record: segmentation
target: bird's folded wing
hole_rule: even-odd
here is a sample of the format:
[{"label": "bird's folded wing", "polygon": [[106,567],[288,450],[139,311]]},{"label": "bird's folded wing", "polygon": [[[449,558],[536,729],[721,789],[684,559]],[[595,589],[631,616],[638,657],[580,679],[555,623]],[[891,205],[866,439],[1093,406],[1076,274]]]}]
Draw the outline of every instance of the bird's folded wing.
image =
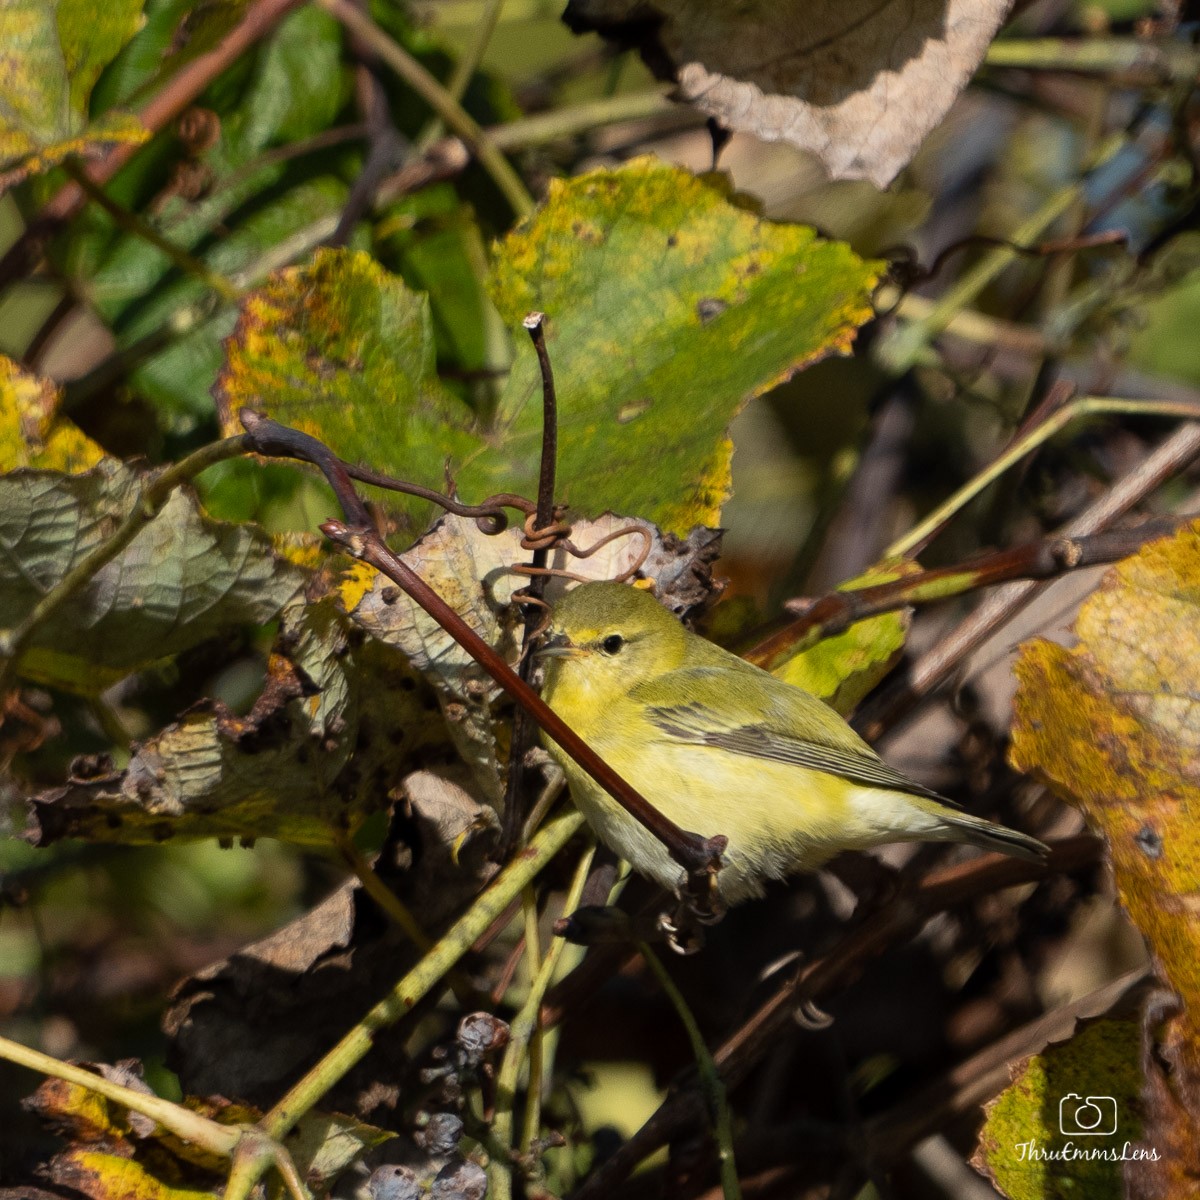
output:
[{"label": "bird's folded wing", "polygon": [[752,696],[742,685],[741,672],[718,669],[699,668],[677,671],[637,687],[633,693],[654,729],[669,739],[757,758],[773,760],[838,776],[862,785],[899,791],[946,802],[943,798],[885,764],[837,715],[819,700],[768,676],[769,684],[764,692],[762,677],[756,678]]}]

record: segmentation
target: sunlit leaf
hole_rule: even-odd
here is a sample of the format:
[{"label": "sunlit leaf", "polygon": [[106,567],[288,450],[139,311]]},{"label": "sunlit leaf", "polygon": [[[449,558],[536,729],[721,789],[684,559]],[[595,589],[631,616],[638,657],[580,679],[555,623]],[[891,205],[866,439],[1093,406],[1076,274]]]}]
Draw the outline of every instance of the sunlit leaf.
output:
[{"label": "sunlit leaf", "polygon": [[1142,1135],[1137,1099],[1141,1083],[1139,1026],[1132,1020],[1098,1020],[1067,1041],[1025,1061],[1015,1069],[1012,1084],[989,1105],[973,1162],[1009,1200],[1118,1200],[1125,1195],[1121,1152]]},{"label": "sunlit leaf", "polygon": [[86,0],[61,0],[55,5],[38,0],[0,0],[0,192],[31,175],[46,171],[71,154],[92,156],[120,143],[141,142],[149,135],[134,115],[114,111],[88,123],[88,99],[101,70],[135,34],[141,22],[142,0],[118,0],[98,6]]},{"label": "sunlit leaf", "polygon": [[[847,352],[857,328],[873,315],[868,297],[877,272],[843,244],[821,241],[811,228],[768,222],[735,201],[723,176],[698,177],[650,159],[638,159],[617,171],[600,171],[552,183],[546,202],[536,215],[501,243],[494,271],[494,290],[501,313],[514,326],[532,309],[549,314],[547,337],[560,397],[560,497],[583,511],[632,511],[670,531],[683,532],[695,524],[715,525],[729,491],[727,426],[744,404],[825,355]],[[530,477],[541,427],[541,389],[533,349],[522,335],[498,420],[505,463],[494,479]]]},{"label": "sunlit leaf", "polygon": [[[225,525],[203,517],[186,491],[177,488],[158,515],[136,535],[132,543],[39,628],[19,667],[23,675],[85,692],[96,692],[134,669],[176,654],[231,626],[260,624],[273,618],[302,585],[304,573],[274,555],[267,535],[250,527]],[[70,476],[51,471],[19,470],[0,477],[0,628],[13,628],[88,553],[106,539],[140,500],[143,485],[132,471],[107,458],[88,473]]]},{"label": "sunlit leaf", "polygon": [[[223,420],[230,430],[242,404],[261,405],[275,418],[323,437],[339,454],[409,480],[440,485],[445,462],[464,497],[477,499],[496,491],[534,492],[543,412],[538,367],[520,320],[533,308],[545,311],[559,395],[559,496],[582,512],[633,511],[673,533],[714,522],[729,491],[729,422],[745,403],[822,356],[847,351],[855,330],[870,316],[869,291],[877,272],[843,245],[821,241],[811,229],[766,222],[734,201],[725,183],[641,159],[618,171],[602,171],[554,184],[542,210],[500,244],[492,282],[498,306],[517,336],[517,358],[495,419],[484,426],[436,382],[428,305],[364,256],[326,251],[307,267],[281,272],[245,302],[220,383]],[[394,504],[420,520],[428,506],[394,499]]]},{"label": "sunlit leaf", "polygon": [[226,346],[227,362],[217,387],[225,427],[235,428],[237,410],[243,406],[265,407],[275,418],[331,441],[346,456],[372,462],[383,469],[398,456],[406,458],[407,478],[431,486],[442,486],[444,457],[469,455],[480,443],[468,430],[470,411],[442,387],[436,376],[432,327],[427,300],[413,293],[366,254],[323,251],[306,267],[283,270],[244,302],[236,331]]},{"label": "sunlit leaf", "polygon": [[[911,619],[911,609],[902,609],[856,622],[843,632],[813,643],[807,639],[791,650],[783,650],[762,665],[781,678],[825,700],[842,715],[848,715],[893,667],[903,649]],[[911,563],[877,568],[841,585],[839,590],[849,590],[889,582],[918,569]]]},{"label": "sunlit leaf", "polygon": [[34,377],[21,370],[12,360],[0,355],[0,473],[26,467],[73,472],[86,470],[96,465],[103,456],[103,450],[69,420],[58,416],[60,392],[52,382]]},{"label": "sunlit leaf", "polygon": [[1013,765],[1038,777],[1082,811],[1090,825],[1106,839],[1119,898],[1150,944],[1164,977],[1183,1005],[1157,1032],[1155,1053],[1145,1058],[1170,1064],[1169,1080],[1157,1067],[1149,1073],[1145,1103],[1147,1140],[1156,1144],[1165,1161],[1143,1173],[1172,1195],[1200,1170],[1192,1116],[1200,1104],[1200,927],[1195,918],[1200,889],[1200,706],[1196,685],[1196,664],[1200,659],[1200,523],[1154,543],[1108,572],[1099,590],[1084,604],[1074,628],[1080,643],[1072,650],[1043,640],[1025,644],[1016,666],[1018,682],[1012,748]]}]

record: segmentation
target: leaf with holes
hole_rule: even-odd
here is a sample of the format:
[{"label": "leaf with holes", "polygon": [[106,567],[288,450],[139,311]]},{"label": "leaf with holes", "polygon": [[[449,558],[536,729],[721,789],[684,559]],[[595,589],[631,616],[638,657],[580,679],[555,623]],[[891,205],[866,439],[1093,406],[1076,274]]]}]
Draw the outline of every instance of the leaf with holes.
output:
[{"label": "leaf with holes", "polygon": [[1192,1115],[1200,1104],[1200,897],[1200,711],[1195,665],[1200,659],[1200,522],[1175,535],[1152,543],[1108,572],[1098,591],[1083,605],[1074,628],[1080,643],[1071,650],[1045,640],[1025,643],[1016,666],[1018,683],[1011,755],[1014,766],[1039,778],[1082,811],[1089,824],[1106,839],[1119,898],[1151,946],[1163,977],[1178,995],[1180,1006],[1155,1033],[1155,1051],[1143,1055],[1149,1069],[1143,1101],[1147,1140],[1156,1145],[1163,1162],[1142,1164],[1138,1194],[1181,1195],[1200,1169]]}]

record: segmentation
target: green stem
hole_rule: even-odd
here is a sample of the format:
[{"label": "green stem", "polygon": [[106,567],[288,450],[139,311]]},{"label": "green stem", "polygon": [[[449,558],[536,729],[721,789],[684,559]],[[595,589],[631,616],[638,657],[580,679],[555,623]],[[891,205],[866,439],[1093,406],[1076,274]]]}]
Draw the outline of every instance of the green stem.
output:
[{"label": "green stem", "polygon": [[553,141],[616,122],[646,119],[673,113],[686,115],[691,111],[671,100],[662,90],[650,90],[601,98],[491,127],[486,130],[490,142],[499,149],[507,150]]},{"label": "green stem", "polygon": [[573,809],[554,818],[540,830],[527,848],[509,865],[422,960],[396,984],[388,995],[371,1009],[264,1117],[260,1125],[273,1139],[279,1139],[364,1057],[372,1046],[376,1034],[407,1015],[420,1000],[431,991],[548,862],[581,826],[584,818]]},{"label": "green stem", "polygon": [[245,453],[245,435],[238,435],[206,446],[166,469],[146,483],[137,501],[113,534],[86,554],[34,607],[20,624],[0,638],[0,654],[6,659],[0,670],[0,695],[9,687],[21,656],[39,627],[88,584],[101,569],[119,555],[154,518],[176,488],[191,480],[210,466]]},{"label": "green stem", "polygon": [[[1018,251],[1009,247],[998,247],[985,255],[937,300],[924,317],[909,324],[897,326],[877,344],[876,359],[887,370],[899,376],[917,363],[928,344],[943,331],[960,311],[971,306],[980,293],[1006,268],[1020,256]],[[1055,193],[1042,207],[1011,233],[1009,240],[1019,246],[1032,244],[1083,195],[1088,181],[1086,176]],[[1094,171],[1115,156],[1127,143],[1126,135],[1118,132],[1104,141],[1091,162],[1089,172]]]},{"label": "green stem", "polygon": [[0,1036],[0,1058],[43,1074],[87,1089],[153,1120],[165,1129],[195,1145],[222,1157],[232,1157],[245,1133],[240,1127],[220,1124],[190,1110],[155,1095],[120,1085],[101,1076]]},{"label": "green stem", "polygon": [[1077,418],[1103,414],[1142,415],[1195,419],[1200,418],[1200,412],[1193,403],[1107,397],[1082,397],[1064,405],[1025,436],[1015,441],[992,463],[940,505],[922,521],[884,551],[883,558],[902,557],[921,544],[984,489],[1029,453],[1046,442]]},{"label": "green stem", "polygon": [[1158,80],[1185,83],[1193,82],[1200,71],[1200,56],[1194,46],[1168,41],[1157,43],[1135,38],[1093,38],[1058,38],[1000,39],[989,46],[985,59],[987,66],[1040,70],[1050,70],[1145,76]]},{"label": "green stem", "polygon": [[679,1016],[693,1049],[700,1077],[708,1102],[718,1154],[721,1183],[725,1200],[740,1200],[742,1194],[733,1149],[732,1119],[723,1082],[702,1034],[685,1000],[653,951],[644,943],[639,943],[640,952]]},{"label": "green stem", "polygon": [[479,126],[439,81],[370,18],[347,0],[316,0],[352,33],[368,46],[410,87],[422,98],[457,136],[469,147],[505,197],[518,218],[528,216],[534,208],[533,200],[516,172]]},{"label": "green stem", "polygon": [[237,303],[242,294],[235,284],[162,234],[147,221],[115,202],[76,160],[69,158],[62,165],[64,170],[88,197],[110,216],[119,229],[150,244],[185,274],[195,278],[228,303]]},{"label": "green stem", "polygon": [[[474,26],[474,36],[465,54],[456,64],[446,89],[453,101],[461,103],[471,79],[477,71],[496,28],[505,0],[485,0],[484,10]],[[438,117],[433,117],[418,136],[414,145],[415,156],[423,156],[442,135],[445,123]]]},{"label": "green stem", "polygon": [[[569,943],[556,937],[540,966],[533,970],[529,992],[521,1008],[511,1023],[509,1042],[497,1076],[496,1107],[492,1127],[493,1140],[500,1152],[492,1157],[490,1200],[510,1200],[512,1193],[512,1161],[515,1099],[522,1067],[529,1050],[528,1099],[523,1127],[522,1150],[528,1152],[540,1125],[541,1056],[538,1050],[542,1028],[540,1017],[542,1002],[555,977],[563,952]],[[563,915],[569,915],[578,907],[595,851],[594,844],[580,858],[564,903]],[[531,943],[526,932],[527,952]],[[533,945],[537,946],[535,927]]]}]

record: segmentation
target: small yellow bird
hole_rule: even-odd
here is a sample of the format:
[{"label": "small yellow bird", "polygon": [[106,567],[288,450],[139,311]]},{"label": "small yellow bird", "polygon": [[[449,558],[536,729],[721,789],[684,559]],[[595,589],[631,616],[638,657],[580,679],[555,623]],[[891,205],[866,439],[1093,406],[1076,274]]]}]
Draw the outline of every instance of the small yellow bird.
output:
[{"label": "small yellow bird", "polygon": [[[816,868],[841,851],[903,841],[957,841],[1039,862],[1048,849],[1036,839],[951,807],[951,803],[892,769],[831,709],[807,692],[780,680],[690,632],[647,592],[626,585],[602,582],[578,585],[555,606],[546,642],[538,654],[548,659],[543,695],[549,706],[651,803],[678,825],[706,836],[724,834],[730,840],[717,882],[721,897],[730,905],[764,893],[764,881]],[[545,745],[565,771],[574,800],[601,839],[642,874],[673,890],[683,874],[662,845],[548,737]]]}]

